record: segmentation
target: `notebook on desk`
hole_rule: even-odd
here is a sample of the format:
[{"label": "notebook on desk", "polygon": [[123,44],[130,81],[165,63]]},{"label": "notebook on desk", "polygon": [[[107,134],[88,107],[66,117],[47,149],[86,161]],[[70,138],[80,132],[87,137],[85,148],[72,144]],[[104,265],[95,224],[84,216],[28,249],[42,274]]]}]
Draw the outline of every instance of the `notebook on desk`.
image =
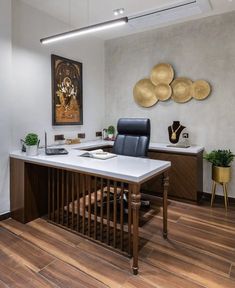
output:
[{"label": "notebook on desk", "polygon": [[48,155],[64,155],[68,154],[68,151],[66,149],[62,148],[47,148],[47,134],[45,131],[45,154]]},{"label": "notebook on desk", "polygon": [[117,155],[112,153],[106,152],[105,152],[101,149],[96,149],[98,150],[89,151],[84,153],[79,156],[84,157],[88,157],[92,158],[105,160],[108,159],[112,158],[117,156]]}]

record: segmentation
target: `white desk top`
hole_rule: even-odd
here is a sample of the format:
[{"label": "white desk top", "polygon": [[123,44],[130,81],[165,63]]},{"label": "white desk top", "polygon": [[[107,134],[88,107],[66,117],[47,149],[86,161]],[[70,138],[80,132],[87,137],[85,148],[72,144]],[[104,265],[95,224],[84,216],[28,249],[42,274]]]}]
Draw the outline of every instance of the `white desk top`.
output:
[{"label": "white desk top", "polygon": [[[155,143],[151,142],[149,146],[149,149],[159,151],[173,152],[187,154],[197,154],[205,149],[203,148],[205,147],[193,145],[187,148],[171,147],[167,147],[168,144],[162,143]],[[112,146],[114,142],[112,141],[99,140],[95,140],[93,141],[89,141],[74,145],[71,147],[76,147],[82,149],[91,149],[97,147],[103,148],[101,147],[106,146],[108,146],[106,145]]]},{"label": "white desk top", "polygon": [[[129,181],[137,183],[141,182],[154,175],[170,167],[171,163],[169,161],[151,160],[153,159],[131,157],[123,156],[118,156],[110,159],[104,160],[97,159],[84,157],[79,157],[80,153],[81,154],[85,152],[73,148],[92,148],[92,144],[87,143],[87,146],[85,143],[76,145],[66,146],[66,148],[70,153],[67,155],[46,156],[43,149],[41,149],[38,156],[26,156],[26,153],[19,151],[20,150],[10,153],[10,157],[23,160],[28,162],[56,167],[61,168],[77,170],[94,174],[102,176],[106,176],[120,179],[125,181]],[[97,142],[93,147],[99,146]],[[102,145],[101,146],[105,144],[102,140]],[[110,143],[108,140],[108,144]]]}]

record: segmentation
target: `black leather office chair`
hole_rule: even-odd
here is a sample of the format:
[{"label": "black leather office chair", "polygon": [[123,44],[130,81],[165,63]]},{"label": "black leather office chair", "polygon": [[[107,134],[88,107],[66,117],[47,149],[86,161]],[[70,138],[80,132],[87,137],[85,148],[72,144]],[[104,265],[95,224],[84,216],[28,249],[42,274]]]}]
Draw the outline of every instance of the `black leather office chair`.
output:
[{"label": "black leather office chair", "polygon": [[[118,133],[113,147],[113,153],[120,155],[130,156],[137,157],[147,157],[148,147],[149,149],[150,135],[150,119],[144,118],[121,118],[118,120],[117,129]],[[125,192],[123,196],[124,206],[124,210],[127,215],[128,212],[128,207],[127,196]],[[141,200],[141,207],[146,208],[150,208],[150,201]]]},{"label": "black leather office chair", "polygon": [[118,133],[113,147],[113,153],[120,155],[123,155],[137,157],[146,157],[147,155],[150,139],[150,120],[146,118],[122,118],[118,120],[117,129]]}]

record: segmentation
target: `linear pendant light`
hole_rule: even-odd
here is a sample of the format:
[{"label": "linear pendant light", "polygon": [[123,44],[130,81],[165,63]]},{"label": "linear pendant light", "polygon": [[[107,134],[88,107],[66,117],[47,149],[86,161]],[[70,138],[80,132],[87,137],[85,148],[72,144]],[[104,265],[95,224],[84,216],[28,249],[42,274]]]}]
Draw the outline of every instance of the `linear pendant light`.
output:
[{"label": "linear pendant light", "polygon": [[128,18],[126,17],[122,17],[124,18],[121,18],[109,21],[103,22],[98,24],[92,25],[85,27],[77,29],[62,33],[51,36],[44,38],[40,39],[40,42],[43,44],[48,44],[53,42],[62,40],[78,36],[90,33],[92,33],[100,31],[109,29],[123,25],[127,23],[128,22]]}]

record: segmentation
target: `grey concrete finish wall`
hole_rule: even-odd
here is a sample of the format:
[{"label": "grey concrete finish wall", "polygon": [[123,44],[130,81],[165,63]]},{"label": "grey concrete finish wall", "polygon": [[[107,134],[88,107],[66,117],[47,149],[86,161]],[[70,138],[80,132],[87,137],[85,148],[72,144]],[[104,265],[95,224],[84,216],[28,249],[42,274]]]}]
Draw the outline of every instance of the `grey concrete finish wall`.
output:
[{"label": "grey concrete finish wall", "polygon": [[[204,146],[206,151],[214,149],[231,149],[235,154],[235,12],[219,15],[166,27],[111,40],[105,42],[105,62],[106,116],[106,125],[115,124],[120,117],[149,117],[151,121],[151,141],[164,143],[168,142],[167,128],[174,120],[178,120],[187,127],[193,144]],[[166,102],[159,102],[151,108],[142,108],[135,103],[133,97],[133,87],[138,80],[148,77],[152,67],[159,62],[165,62],[173,65],[177,77],[188,77],[193,80],[202,79],[206,80],[212,85],[212,93],[205,101],[197,101],[193,99],[189,103],[179,104],[171,100]],[[209,164],[204,161],[204,191],[211,192],[211,169]],[[235,169],[233,169],[232,177],[233,179],[229,186],[229,195],[235,198]],[[219,190],[220,195],[223,190]]]}]

